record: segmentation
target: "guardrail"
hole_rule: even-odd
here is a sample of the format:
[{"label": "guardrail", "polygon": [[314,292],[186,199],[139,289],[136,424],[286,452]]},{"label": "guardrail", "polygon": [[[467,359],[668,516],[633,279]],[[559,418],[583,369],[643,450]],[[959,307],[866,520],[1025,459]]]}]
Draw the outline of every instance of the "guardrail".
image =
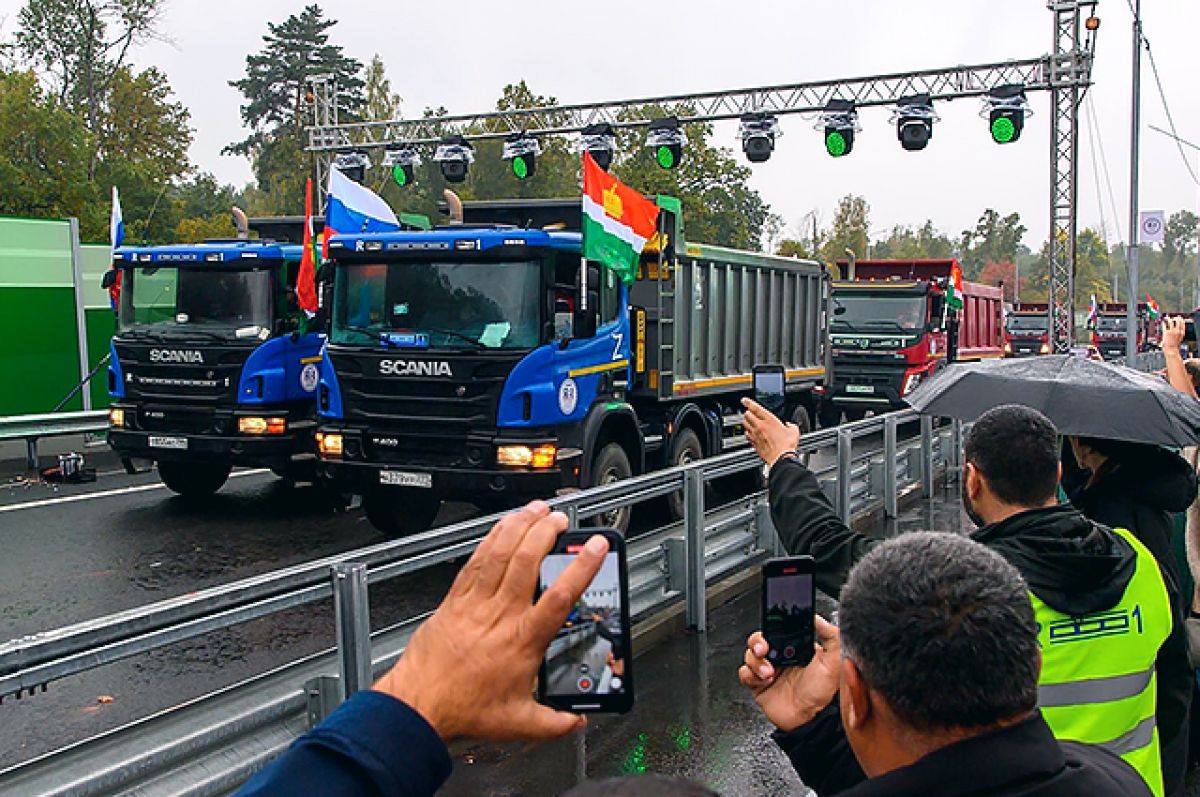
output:
[{"label": "guardrail", "polygon": [[38,466],[37,443],[40,438],[81,434],[106,432],[108,428],[108,410],[96,410],[0,417],[0,441],[25,440],[27,445],[27,467],[34,468]]},{"label": "guardrail", "polygon": [[[468,555],[496,519],[492,516],[365,548],[68,627],[0,644],[0,695],[31,694],[48,682],[187,639],[333,596],[338,646],[200,699],[0,772],[0,792],[28,795],[165,794],[198,796],[228,794],[344,698],[390,667],[425,614],[370,633],[368,620],[369,586]],[[681,521],[628,541],[631,618],[637,623],[682,608],[688,626],[702,631],[707,619],[706,588],[782,551],[762,493],[710,510],[705,506],[707,485],[714,480],[762,467],[754,452],[740,451],[555,499],[549,503],[570,515],[573,525],[614,509],[684,491],[686,512]],[[937,475],[958,464],[962,426],[956,422],[936,429],[931,418],[920,418],[920,435],[901,441],[898,430],[919,420],[908,410],[806,435],[801,453],[834,452],[834,463],[816,473],[844,519],[875,510],[896,516],[903,493],[933,494]]]}]

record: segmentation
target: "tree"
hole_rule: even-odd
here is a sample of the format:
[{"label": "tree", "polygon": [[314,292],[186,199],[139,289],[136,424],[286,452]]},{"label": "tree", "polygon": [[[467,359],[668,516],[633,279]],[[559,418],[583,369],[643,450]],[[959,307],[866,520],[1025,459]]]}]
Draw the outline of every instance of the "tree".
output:
[{"label": "tree", "polygon": [[[1076,248],[1077,252],[1073,299],[1076,309],[1086,308],[1089,304],[1091,296],[1095,295],[1100,302],[1111,301],[1111,265],[1107,245],[1095,230],[1086,227],[1076,236]],[[1031,267],[1027,279],[1022,280],[1021,298],[1026,301],[1046,301],[1048,294],[1050,251],[1049,241],[1046,241]]]},{"label": "tree", "polygon": [[911,227],[900,225],[893,228],[887,238],[876,242],[872,246],[872,257],[883,259],[938,259],[954,257],[956,253],[955,243],[937,230],[931,220],[927,220],[921,227],[915,229]]},{"label": "tree", "polygon": [[60,103],[81,113],[90,131],[97,132],[102,122],[103,109],[113,82],[127,65],[131,49],[137,44],[154,38],[164,4],[162,0],[29,0],[19,14],[16,41],[18,48],[48,79]]},{"label": "tree", "polygon": [[325,17],[321,8],[315,4],[277,24],[269,23],[262,52],[248,56],[246,77],[230,83],[247,99],[240,109],[242,121],[252,131],[248,137],[227,147],[226,153],[250,156],[259,190],[256,211],[267,213],[296,213],[303,205],[303,191],[308,172],[309,155],[305,152],[304,127],[311,107],[308,101],[309,80],[316,75],[330,75],[337,87],[336,104],[340,121],[352,121],[359,118],[366,102],[362,63],[345,55],[341,46],[330,44],[329,31],[337,22]]},{"label": "tree", "polygon": [[375,54],[368,66],[365,79],[365,94],[364,117],[367,121],[388,121],[400,117],[401,97],[393,91],[391,83],[387,77],[384,63],[380,55]]},{"label": "tree", "polygon": [[975,228],[962,233],[959,249],[965,278],[976,279],[988,263],[1015,263],[1026,228],[1020,221],[1019,213],[1013,213],[1002,217],[994,210],[989,208],[983,212]]},{"label": "tree", "polygon": [[863,259],[868,255],[869,205],[863,197],[848,195],[840,199],[832,224],[832,230],[820,250],[820,258],[826,262],[831,263],[846,259],[846,250],[852,251],[858,259]]}]

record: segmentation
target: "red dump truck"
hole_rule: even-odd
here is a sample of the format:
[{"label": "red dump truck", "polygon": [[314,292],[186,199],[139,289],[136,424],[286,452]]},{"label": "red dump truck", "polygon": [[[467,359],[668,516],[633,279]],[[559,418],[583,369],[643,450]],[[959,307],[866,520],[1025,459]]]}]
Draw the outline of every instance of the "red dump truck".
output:
[{"label": "red dump truck", "polygon": [[904,406],[904,397],[947,362],[998,358],[1004,356],[1002,319],[1003,289],[963,281],[963,308],[957,311],[946,307],[947,288],[958,261],[951,259],[922,260],[864,260],[838,263],[843,279],[833,284],[833,314],[830,326],[833,378],[822,404],[822,424],[835,425],[844,413],[850,421],[863,417],[867,411],[883,411]]},{"label": "red dump truck", "polygon": [[1022,303],[1008,313],[1005,322],[1005,332],[1004,353],[1006,357],[1023,357],[1049,354],[1053,351],[1049,310],[1048,303]]},{"label": "red dump truck", "polygon": [[[1097,314],[1089,323],[1092,345],[1096,346],[1106,361],[1126,357],[1127,325],[1127,304],[1110,302],[1099,305]],[[1152,346],[1157,346],[1161,339],[1161,324],[1158,318],[1151,319],[1147,304],[1140,302],[1137,309],[1136,352],[1145,352]]]}]

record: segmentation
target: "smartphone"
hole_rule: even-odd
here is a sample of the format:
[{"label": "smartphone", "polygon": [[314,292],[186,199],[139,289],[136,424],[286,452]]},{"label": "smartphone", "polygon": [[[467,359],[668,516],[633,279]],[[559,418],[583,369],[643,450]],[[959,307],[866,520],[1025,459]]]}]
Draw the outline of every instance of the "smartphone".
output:
[{"label": "smartphone", "polygon": [[753,370],[753,380],[754,400],[762,406],[777,416],[782,417],[785,405],[785,372],[782,365],[756,365]]},{"label": "smartphone", "polygon": [[762,629],[768,645],[768,659],[774,667],[806,666],[814,654],[815,636],[814,614],[815,605],[814,559],[808,556],[771,559],[764,564],[762,570]]},{"label": "smartphone", "polygon": [[609,541],[609,551],[600,570],[569,615],[544,655],[538,681],[538,701],[557,709],[585,713],[626,713],[634,706],[632,639],[629,614],[629,592],[625,540],[619,531],[608,529],[569,530],[560,536],[555,547],[541,564],[538,594],[544,591],[562,574],[593,535],[601,534]]}]

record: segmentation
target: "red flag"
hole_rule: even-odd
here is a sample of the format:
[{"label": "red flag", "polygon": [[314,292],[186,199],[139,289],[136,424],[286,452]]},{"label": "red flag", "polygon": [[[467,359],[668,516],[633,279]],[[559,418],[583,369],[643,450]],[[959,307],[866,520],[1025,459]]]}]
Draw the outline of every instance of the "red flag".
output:
[{"label": "red flag", "polygon": [[310,176],[306,184],[305,207],[305,223],[302,258],[297,278],[296,293],[298,305],[303,310],[311,314],[315,314],[319,307],[317,292],[315,282],[315,273],[316,267],[312,223],[313,206],[312,193],[312,180]]}]

